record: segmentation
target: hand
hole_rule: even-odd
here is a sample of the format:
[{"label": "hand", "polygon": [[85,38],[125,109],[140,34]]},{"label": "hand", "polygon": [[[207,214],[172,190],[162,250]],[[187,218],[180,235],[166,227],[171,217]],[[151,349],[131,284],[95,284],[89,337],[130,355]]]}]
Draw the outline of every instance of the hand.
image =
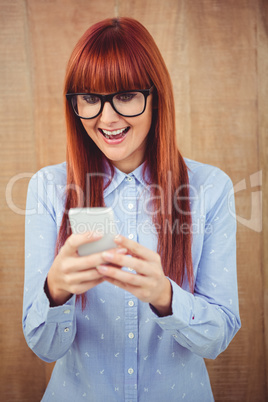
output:
[{"label": "hand", "polygon": [[[81,234],[73,234],[68,238],[55,259],[49,271],[47,278],[47,288],[52,306],[64,304],[73,294],[81,294],[94,287],[104,281],[103,275],[96,269],[96,266],[105,262],[101,252],[87,256],[79,256],[77,250],[80,245],[98,240],[103,236],[94,232],[88,232]],[[125,252],[128,250],[116,249],[112,252]]]},{"label": "hand", "polygon": [[[107,261],[110,265],[102,264],[96,267],[100,273],[105,276],[105,280],[119,287],[128,291],[142,301],[150,303],[158,312],[162,316],[172,314],[171,304],[172,300],[172,291],[171,284],[164,274],[161,264],[161,260],[158,254],[139,244],[122,236],[119,236],[114,239],[118,246],[128,249],[126,254],[130,254],[132,256],[115,253],[114,250],[102,253],[103,259]],[[136,275],[117,268],[125,266],[136,271]]]}]

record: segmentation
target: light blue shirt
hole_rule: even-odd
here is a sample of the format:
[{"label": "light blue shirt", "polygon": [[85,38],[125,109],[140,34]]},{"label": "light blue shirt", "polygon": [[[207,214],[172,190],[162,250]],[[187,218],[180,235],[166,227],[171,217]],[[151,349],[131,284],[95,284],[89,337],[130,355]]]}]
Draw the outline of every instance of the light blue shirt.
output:
[{"label": "light blue shirt", "polygon": [[[236,227],[232,181],[220,169],[186,159],[189,170],[193,237],[192,252],[195,282],[194,294],[190,294],[187,282],[181,287],[171,280],[173,290],[172,315],[160,318],[149,304],[140,301],[131,294],[115,286],[105,282],[87,292],[87,306],[84,311],[74,295],[65,305],[51,308],[44,290],[45,279],[54,259],[55,244],[63,213],[66,184],[66,163],[44,168],[32,177],[29,185],[26,210],[25,282],[23,314],[23,330],[28,345],[40,358],[48,362],[57,361],[42,401],[142,402],[213,401],[210,383],[203,358],[215,359],[225,349],[240,327],[238,304],[236,268]],[[113,181],[104,191],[105,205],[113,207],[119,232],[156,252],[157,236],[150,217],[149,188],[142,176],[142,165],[128,176],[116,169]]]}]

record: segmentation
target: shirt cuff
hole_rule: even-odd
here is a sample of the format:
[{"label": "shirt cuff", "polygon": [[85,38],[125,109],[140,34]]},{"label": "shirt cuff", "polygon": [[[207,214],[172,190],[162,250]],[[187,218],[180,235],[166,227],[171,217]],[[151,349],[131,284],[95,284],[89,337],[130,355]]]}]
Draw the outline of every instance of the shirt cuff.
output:
[{"label": "shirt cuff", "polygon": [[50,305],[50,301],[47,290],[47,280],[46,280],[43,288],[40,302],[45,306],[46,306],[47,314],[47,319],[46,321],[50,323],[55,322],[60,323],[68,321],[72,321],[73,315],[74,315],[75,307],[76,296],[75,295],[71,296],[65,304],[57,306],[52,306]]},{"label": "shirt cuff", "polygon": [[172,314],[168,316],[163,317],[159,317],[157,310],[154,307],[150,305],[151,309],[155,316],[155,320],[158,324],[163,330],[174,331],[181,330],[189,326],[191,320],[194,315],[193,312],[193,308],[194,296],[190,293],[182,289],[180,286],[170,279],[171,284],[172,288]]}]

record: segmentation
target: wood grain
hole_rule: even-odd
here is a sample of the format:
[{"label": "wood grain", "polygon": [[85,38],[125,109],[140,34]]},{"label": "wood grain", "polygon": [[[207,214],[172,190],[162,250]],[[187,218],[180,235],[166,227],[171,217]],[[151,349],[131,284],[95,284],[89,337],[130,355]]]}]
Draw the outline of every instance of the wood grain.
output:
[{"label": "wood grain", "polygon": [[[21,172],[33,172],[36,168],[36,162],[33,122],[33,114],[34,106],[32,98],[28,52],[27,25],[26,11],[24,2],[7,2],[1,1],[0,11],[1,25],[0,55],[1,65],[0,84],[1,88],[0,109],[0,123],[1,145],[0,150],[1,172],[1,211],[0,215],[1,229],[0,235],[1,253],[1,278],[0,282],[1,316],[1,332],[0,343],[1,359],[0,372],[1,384],[0,399],[4,401],[32,400],[40,398],[45,385],[45,370],[44,365],[27,347],[23,337],[21,322],[23,283],[24,217],[10,209],[5,196],[5,190],[11,179]],[[27,182],[22,179],[14,183],[12,195],[14,205],[18,208],[24,208]]]},{"label": "wood grain", "polygon": [[[146,26],[156,40],[168,67],[174,85],[178,145],[185,156],[218,166],[230,175],[235,185],[245,180],[246,188],[236,193],[237,214],[245,220],[238,224],[237,243],[238,279],[242,328],[226,351],[214,361],[206,361],[216,401],[264,401],[268,399],[267,387],[268,331],[268,236],[267,230],[268,194],[267,166],[268,146],[268,5],[267,0],[130,0],[100,0],[96,1],[80,0],[10,0],[0,0],[0,91],[0,152],[1,174],[0,181],[1,195],[0,272],[1,328],[0,347],[2,363],[0,367],[0,399],[6,401],[37,401],[41,399],[53,366],[40,361],[28,348],[24,340],[21,328],[23,281],[24,218],[23,212],[29,175],[44,166],[65,161],[65,127],[63,111],[63,83],[66,64],[73,46],[88,27],[98,20],[117,15],[134,17]],[[263,217],[262,230],[257,231],[250,228],[252,191],[259,191],[264,205],[261,212],[261,197],[255,207]],[[252,175],[262,170],[262,186],[250,187]]]},{"label": "wood grain", "polygon": [[[192,157],[220,167],[230,175],[235,185],[245,178],[248,188],[250,175],[260,170],[260,158],[258,146],[258,121],[256,53],[257,43],[256,33],[257,17],[256,1],[197,2],[190,1],[187,8],[189,33],[191,89],[190,103],[191,115],[191,134],[193,147]],[[238,245],[237,255],[240,305],[242,328],[226,352],[215,361],[207,361],[215,399],[222,401],[241,401],[264,400],[265,390],[265,361],[263,357],[264,340],[262,294],[256,289],[261,289],[263,280],[261,260],[261,234],[239,224],[237,237]],[[245,191],[236,194],[237,214],[250,218],[251,200],[251,191]],[[238,379],[237,372],[241,370],[244,374]]]},{"label": "wood grain", "polygon": [[258,9],[258,20],[259,22],[257,30],[258,50],[257,56],[258,80],[258,120],[259,142],[261,168],[263,173],[262,192],[263,210],[262,208],[263,220],[262,245],[262,260],[263,284],[262,290],[263,294],[264,310],[264,332],[265,346],[266,366],[266,395],[268,395],[268,321],[268,224],[268,178],[267,174],[268,170],[268,116],[267,112],[268,108],[268,39],[268,2],[264,0],[261,0]]}]

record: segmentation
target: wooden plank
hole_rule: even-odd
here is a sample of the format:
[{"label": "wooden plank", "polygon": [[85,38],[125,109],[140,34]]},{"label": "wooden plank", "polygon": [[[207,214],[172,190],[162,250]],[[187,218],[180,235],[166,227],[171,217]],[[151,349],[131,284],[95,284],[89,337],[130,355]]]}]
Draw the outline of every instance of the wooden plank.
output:
[{"label": "wooden plank", "polygon": [[263,289],[264,295],[264,323],[265,345],[266,367],[266,400],[268,400],[268,228],[267,224],[268,210],[268,178],[267,174],[268,170],[268,116],[267,112],[268,108],[268,2],[264,0],[259,1],[258,14],[257,37],[258,43],[257,61],[258,83],[258,103],[259,107],[258,111],[259,143],[261,166],[263,174],[262,191],[262,197],[263,207],[262,214],[263,218],[262,245],[262,255],[263,257],[262,268],[264,275]]},{"label": "wooden plank", "polygon": [[[258,128],[258,109],[257,100],[258,96],[256,62],[256,18],[257,4],[253,1],[226,2],[204,0],[197,3],[193,0],[188,3],[188,32],[190,44],[190,77],[191,83],[190,94],[192,150],[192,157],[220,167],[230,175],[235,184],[245,179],[248,187],[250,176],[259,171]],[[238,223],[238,248],[237,252],[240,305],[242,328],[225,353],[214,361],[206,361],[216,401],[238,401],[265,400],[265,360],[263,356],[264,339],[262,319],[263,315],[262,294],[259,290],[262,286],[261,255],[261,234]],[[251,194],[249,190],[237,193],[236,200],[238,216],[249,218],[251,210]]]},{"label": "wooden plank", "polygon": [[[5,191],[12,178],[16,178],[17,173],[32,172],[36,171],[35,146],[32,119],[33,102],[29,66],[27,42],[27,21],[24,2],[12,1],[8,2],[0,0],[0,19],[1,23],[0,40],[0,85],[1,89],[0,108],[0,134],[1,138],[0,157],[1,168],[0,187],[1,191],[0,216],[1,229],[0,236],[1,269],[0,290],[1,335],[0,340],[1,361],[0,370],[0,399],[4,401],[40,400],[45,384],[45,376],[44,365],[29,349],[24,340],[21,323],[24,261],[23,263],[24,249],[24,216],[9,208],[13,200],[13,208],[25,208],[25,197],[28,180],[23,179],[16,181],[12,187],[11,198],[7,201],[5,197]],[[31,378],[31,386],[28,385]]]}]

